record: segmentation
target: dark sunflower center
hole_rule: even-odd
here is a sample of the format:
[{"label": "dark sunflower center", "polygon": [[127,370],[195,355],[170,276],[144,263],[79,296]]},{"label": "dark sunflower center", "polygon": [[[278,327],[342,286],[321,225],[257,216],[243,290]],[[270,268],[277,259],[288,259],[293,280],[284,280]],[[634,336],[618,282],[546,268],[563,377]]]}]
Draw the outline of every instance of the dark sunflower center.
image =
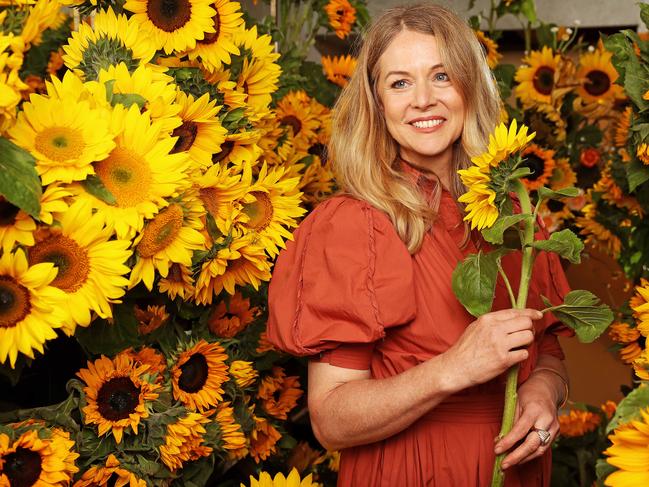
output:
[{"label": "dark sunflower center", "polygon": [[200,391],[206,382],[207,380],[209,370],[206,358],[201,353],[196,353],[180,367],[181,373],[178,383],[179,387],[184,391],[190,393],[194,393]]},{"label": "dark sunflower center", "polygon": [[298,118],[292,115],[288,115],[284,117],[280,120],[280,124],[291,126],[293,130],[293,136],[297,136],[301,129],[302,124]]},{"label": "dark sunflower center", "polygon": [[207,45],[215,43],[218,40],[220,32],[220,17],[218,11],[212,18],[214,26],[215,32],[213,33],[205,33],[205,37],[202,41],[198,41],[198,43]]},{"label": "dark sunflower center", "polygon": [[149,0],[147,6],[147,16],[156,27],[167,32],[173,32],[187,24],[191,17],[191,4],[189,0]]},{"label": "dark sunflower center", "polygon": [[79,289],[86,281],[88,277],[90,269],[90,264],[86,250],[81,247],[73,240],[64,236],[55,236],[37,243],[37,244],[30,249],[29,258],[30,265],[46,262],[53,263],[58,269],[57,275],[51,285],[68,292],[73,292]]},{"label": "dark sunflower center", "polygon": [[551,199],[547,202],[548,209],[553,212],[559,212],[563,210],[566,204],[562,202],[557,200]]},{"label": "dark sunflower center", "polygon": [[7,201],[0,197],[0,226],[9,226],[14,224],[17,215],[20,209]]},{"label": "dark sunflower center", "polygon": [[340,17],[344,15],[345,11],[342,9],[337,9],[336,11],[336,15]]},{"label": "dark sunflower center", "polygon": [[30,293],[27,288],[18,283],[8,276],[0,276],[0,328],[11,328],[15,326],[25,318],[30,313],[31,309]]},{"label": "dark sunflower center", "polygon": [[2,473],[7,476],[11,487],[29,487],[35,484],[38,480],[42,470],[42,460],[40,455],[36,452],[25,448],[20,447],[14,452],[4,457],[4,464]]},{"label": "dark sunflower center", "polygon": [[314,155],[319,156],[321,160],[323,163],[327,161],[328,152],[327,151],[327,146],[321,143],[315,143],[317,144],[313,144],[308,150],[308,153]]},{"label": "dark sunflower center", "polygon": [[174,153],[190,150],[198,134],[198,126],[196,123],[189,121],[185,121],[182,125],[174,130],[171,136],[177,136],[178,138],[171,152]]},{"label": "dark sunflower center", "polygon": [[552,91],[554,83],[554,69],[546,66],[541,66],[536,72],[533,81],[534,88],[540,93],[544,95],[550,95]]},{"label": "dark sunflower center", "polygon": [[608,91],[610,87],[611,83],[609,76],[605,72],[596,70],[590,72],[587,76],[587,80],[584,85],[584,89],[592,96],[598,96],[602,95]]},{"label": "dark sunflower center", "polygon": [[235,146],[235,141],[225,141],[221,146],[220,151],[212,156],[212,162],[217,163],[225,159],[232,151]]},{"label": "dark sunflower center", "polygon": [[138,60],[134,59],[132,50],[123,45],[118,39],[113,39],[102,37],[93,42],[90,42],[88,46],[82,53],[82,59],[78,67],[85,75],[86,81],[97,80],[99,71],[103,68],[118,64],[121,62],[125,63],[128,68],[129,72],[133,72],[139,64]]},{"label": "dark sunflower center", "polygon": [[525,178],[532,181],[533,181],[541,177],[544,173],[545,165],[545,161],[541,158],[533,154],[529,154],[525,156],[526,160],[525,161],[524,166],[529,168],[533,173]]},{"label": "dark sunflower center", "polygon": [[256,199],[256,202],[248,203],[243,205],[243,212],[249,217],[249,221],[244,225],[248,228],[258,231],[265,229],[270,223],[273,217],[273,209],[272,202],[268,194],[260,191],[255,191],[251,193]]},{"label": "dark sunflower center", "polygon": [[117,474],[113,473],[112,473],[108,480],[106,481],[105,486],[108,487],[115,487],[118,480],[119,480],[119,476]]},{"label": "dark sunflower center", "polygon": [[130,414],[134,412],[139,401],[139,397],[140,389],[127,377],[118,377],[110,380],[102,385],[97,396],[97,403],[100,414],[105,418],[112,421],[128,418]]}]

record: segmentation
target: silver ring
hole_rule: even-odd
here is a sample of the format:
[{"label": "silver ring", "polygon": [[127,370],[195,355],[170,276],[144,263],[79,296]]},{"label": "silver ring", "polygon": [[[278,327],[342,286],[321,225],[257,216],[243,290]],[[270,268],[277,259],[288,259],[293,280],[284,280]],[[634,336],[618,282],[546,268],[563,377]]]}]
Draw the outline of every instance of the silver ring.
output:
[{"label": "silver ring", "polygon": [[542,447],[543,446],[545,446],[550,442],[551,434],[549,431],[543,429],[537,428],[533,429],[538,435],[540,439]]}]

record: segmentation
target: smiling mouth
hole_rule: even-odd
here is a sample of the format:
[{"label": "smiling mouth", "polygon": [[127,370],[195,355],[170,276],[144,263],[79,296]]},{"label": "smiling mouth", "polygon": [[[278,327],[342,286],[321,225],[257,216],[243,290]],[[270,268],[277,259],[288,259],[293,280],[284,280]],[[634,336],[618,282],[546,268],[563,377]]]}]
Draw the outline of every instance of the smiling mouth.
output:
[{"label": "smiling mouth", "polygon": [[439,125],[443,123],[445,121],[442,119],[436,119],[432,120],[427,120],[417,121],[411,122],[411,125],[415,126],[417,128],[431,128]]}]

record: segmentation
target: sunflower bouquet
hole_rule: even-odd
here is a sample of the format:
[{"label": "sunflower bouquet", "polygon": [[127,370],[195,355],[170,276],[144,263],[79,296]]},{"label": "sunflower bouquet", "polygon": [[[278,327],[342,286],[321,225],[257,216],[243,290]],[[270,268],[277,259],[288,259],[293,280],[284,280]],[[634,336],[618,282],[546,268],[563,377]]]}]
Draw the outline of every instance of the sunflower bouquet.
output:
[{"label": "sunflower bouquet", "polygon": [[[532,206],[528,190],[521,180],[532,172],[525,164],[524,151],[536,134],[528,135],[528,128],[523,125],[519,130],[515,118],[508,129],[503,123],[491,134],[487,152],[472,158],[473,166],[458,172],[468,191],[458,199],[466,205],[466,220],[473,229],[478,229],[491,248],[489,252],[472,254],[457,266],[453,274],[453,290],[460,301],[471,314],[477,317],[491,310],[498,276],[502,279],[509,294],[512,308],[526,308],[534,260],[538,251],[554,252],[574,263],[579,263],[583,242],[568,229],[553,233],[548,239],[537,239],[538,209],[544,200],[575,195],[575,188],[566,188],[555,191],[542,186],[537,189],[538,199],[536,205]],[[603,332],[613,319],[613,314],[607,306],[598,304],[599,299],[588,291],[576,290],[567,294],[561,304],[551,303],[545,296],[541,297],[547,307],[542,312],[553,312],[555,317],[574,330],[581,341],[591,342]],[[501,437],[512,429],[515,413],[518,366],[514,366],[508,371]],[[515,292],[501,264],[502,257],[518,248],[522,253],[519,289]],[[492,486],[503,486],[504,475],[500,467],[504,454],[496,456]],[[513,243],[509,235],[513,234],[518,236],[518,243]]]},{"label": "sunflower bouquet", "polygon": [[0,481],[83,485],[200,485],[234,470],[239,461],[249,472],[297,450],[290,419],[303,405],[300,368],[275,351],[265,338],[265,291],[273,261],[303,214],[334,188],[333,175],[324,150],[329,134],[330,109],[303,91],[278,89],[286,84],[272,37],[245,23],[239,3],[226,0],[192,0],[179,2],[32,0],[0,2],[0,304],[0,370],[14,381],[33,363],[47,359],[47,347],[55,340],[73,340],[88,359],[68,385],[68,397],[60,403],[26,410],[4,403],[0,422]]}]

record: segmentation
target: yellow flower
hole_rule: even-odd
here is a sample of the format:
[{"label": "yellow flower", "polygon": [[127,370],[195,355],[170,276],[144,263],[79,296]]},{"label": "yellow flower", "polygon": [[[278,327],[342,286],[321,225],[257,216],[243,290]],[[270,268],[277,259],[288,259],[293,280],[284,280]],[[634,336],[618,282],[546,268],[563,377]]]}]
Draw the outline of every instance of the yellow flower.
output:
[{"label": "yellow flower", "polygon": [[638,330],[645,337],[649,336],[649,283],[646,279],[642,278],[640,284],[635,287],[635,295],[631,300],[630,305],[633,311],[633,315],[636,320]]},{"label": "yellow flower", "polygon": [[633,110],[631,106],[627,106],[623,112],[619,114],[619,118],[616,125],[614,139],[616,147],[621,148],[626,147],[628,140],[631,121],[633,114]]},{"label": "yellow flower", "polygon": [[642,349],[637,342],[631,342],[619,351],[622,362],[628,365],[631,365],[638,358],[642,355]]},{"label": "yellow flower", "polygon": [[604,226],[596,220],[597,216],[597,210],[596,205],[592,203],[587,203],[582,209],[583,217],[579,217],[574,220],[577,226],[581,228],[580,235],[584,235],[586,244],[593,245],[599,248],[610,255],[615,256],[619,255],[621,247],[621,243],[620,239]]},{"label": "yellow flower", "polygon": [[321,452],[310,447],[308,443],[304,441],[300,441],[292,450],[287,461],[287,465],[290,469],[294,468],[299,472],[304,472],[324,462],[326,457]]},{"label": "yellow flower", "polygon": [[323,56],[321,59],[321,63],[325,74],[328,80],[341,87],[345,87],[348,83],[356,66],[357,59],[349,55],[345,56],[336,56],[332,57],[328,56]]},{"label": "yellow flower", "polygon": [[319,118],[317,114],[313,112],[310,98],[302,91],[291,91],[277,102],[276,114],[281,124],[292,129],[292,133],[293,143],[297,149],[306,151],[311,145],[317,141],[316,131],[319,126]]},{"label": "yellow flower", "polygon": [[635,373],[640,379],[645,380],[649,380],[649,353],[646,348],[642,353],[635,358],[632,363]]},{"label": "yellow flower", "polygon": [[638,146],[636,150],[636,154],[639,160],[645,165],[649,165],[649,146],[648,144],[643,142]]},{"label": "yellow flower", "polygon": [[210,71],[220,70],[223,64],[231,65],[231,55],[239,55],[240,51],[233,41],[233,37],[236,32],[243,27],[244,23],[242,16],[242,12],[239,11],[241,7],[240,3],[227,0],[214,0],[210,6],[217,11],[212,19],[214,31],[205,35],[203,39],[197,40],[195,48],[191,50],[187,53],[190,60],[199,59],[204,66]]},{"label": "yellow flower", "polygon": [[629,343],[637,340],[641,335],[637,328],[632,328],[628,323],[620,322],[615,322],[610,325],[608,334],[611,339],[616,342],[621,343]]},{"label": "yellow flower", "polygon": [[160,386],[150,382],[147,375],[149,365],[135,365],[132,358],[126,352],[118,355],[112,360],[103,356],[93,362],[88,362],[88,368],[79,370],[77,374],[85,383],[84,392],[87,405],[83,409],[85,425],[97,424],[99,437],[111,431],[116,442],[121,443],[124,431],[131,427],[133,433],[138,434],[138,427],[141,420],[149,416],[150,401],[156,400],[159,394],[155,392]]},{"label": "yellow flower", "polygon": [[260,417],[253,416],[254,421],[255,423],[252,431],[250,434],[250,454],[257,464],[262,460],[266,460],[269,456],[277,450],[277,441],[281,438],[281,434],[277,431],[267,419]]},{"label": "yellow flower", "polygon": [[554,55],[551,48],[544,46],[541,51],[533,51],[523,59],[524,66],[520,67],[516,72],[515,79],[519,84],[515,89],[516,96],[520,99],[524,106],[534,106],[540,103],[549,104],[553,98],[551,98],[555,83],[555,74],[561,61],[561,55]]},{"label": "yellow flower", "polygon": [[272,374],[263,378],[259,386],[257,396],[261,401],[263,409],[270,415],[279,419],[287,419],[287,413],[295,407],[303,392],[300,388],[299,378],[296,376],[286,377],[285,373],[282,367],[275,366],[272,370]]},{"label": "yellow flower", "polygon": [[159,292],[167,294],[171,300],[179,297],[184,300],[185,300],[194,294],[193,278],[192,278],[190,269],[188,267],[173,263],[169,269],[168,274],[165,278],[161,278],[158,284],[158,288]]},{"label": "yellow flower", "polygon": [[212,18],[217,14],[211,6],[214,0],[127,0],[123,8],[133,13],[132,20],[145,35],[152,38],[156,49],[163,49],[167,55],[175,51],[182,51],[195,48],[197,40],[204,40],[207,34],[215,34],[215,24]]},{"label": "yellow flower", "polygon": [[67,45],[63,47],[66,54],[63,57],[65,64],[79,76],[88,80],[96,80],[100,69],[124,62],[131,70],[140,65],[148,63],[154,56],[156,48],[151,39],[139,26],[134,18],[127,19],[125,14],[116,15],[110,7],[105,11],[99,11],[94,17],[93,26],[81,22],[78,31],[73,31]]},{"label": "yellow flower", "polygon": [[483,50],[489,68],[493,70],[498,64],[503,55],[498,52],[498,44],[493,40],[487,36],[483,31],[477,30],[475,34]]},{"label": "yellow flower", "polygon": [[72,487],[108,487],[113,485],[118,486],[141,487],[147,487],[146,481],[138,478],[135,474],[122,467],[118,459],[111,453],[106,460],[104,465],[97,465],[90,467]]},{"label": "yellow flower", "polygon": [[206,431],[203,425],[209,422],[208,418],[201,414],[193,412],[190,412],[176,422],[168,425],[165,437],[165,444],[160,446],[159,450],[162,461],[172,472],[177,470],[183,467],[184,463],[196,460],[209,455],[212,453],[212,448],[207,446],[203,445],[204,437]]},{"label": "yellow flower", "polygon": [[351,31],[356,19],[356,10],[348,0],[329,0],[328,4],[325,6],[325,10],[328,16],[330,26],[334,31],[337,37],[344,39]]},{"label": "yellow flower", "polygon": [[246,449],[247,440],[241,426],[235,421],[234,412],[228,401],[219,406],[215,419],[219,427],[221,448],[229,452],[237,452]]},{"label": "yellow flower", "polygon": [[60,226],[40,233],[34,246],[28,249],[29,264],[52,263],[59,271],[51,284],[65,293],[64,308],[67,314],[63,329],[69,336],[74,333],[76,325],[88,327],[92,320],[91,312],[103,318],[112,318],[111,303],[117,302],[125,293],[129,268],[125,264],[131,255],[129,240],[112,240],[112,228],[104,225],[101,216],[92,213],[91,208],[82,202],[77,202],[61,217]]},{"label": "yellow flower", "polygon": [[605,480],[604,485],[612,487],[620,487],[649,485],[649,453],[646,448],[649,443],[649,409],[641,409],[639,418],[616,428],[608,438],[613,444],[603,453],[608,456],[607,462],[619,469],[608,476]]},{"label": "yellow flower", "polygon": [[582,81],[577,90],[578,95],[584,99],[587,103],[600,103],[606,100],[613,100],[624,96],[623,88],[615,83],[618,77],[618,74],[611,61],[612,53],[604,49],[596,49],[595,51],[586,53],[580,57],[577,77]]},{"label": "yellow flower", "polygon": [[177,95],[176,103],[180,105],[181,109],[179,114],[183,123],[173,131],[172,136],[178,137],[172,152],[187,151],[195,167],[203,170],[212,165],[212,155],[219,152],[226,139],[227,130],[222,125],[217,116],[221,107],[216,105],[216,101],[210,99],[207,93],[196,100],[191,96],[179,91]]},{"label": "yellow flower", "polygon": [[548,184],[552,176],[555,165],[554,150],[545,149],[536,144],[531,144],[523,150],[522,154],[525,159],[523,166],[531,169],[532,175],[521,179],[529,191],[535,190]]},{"label": "yellow flower", "polygon": [[202,412],[217,405],[223,398],[224,391],[222,386],[228,379],[228,367],[226,363],[227,355],[224,349],[218,342],[208,343],[204,340],[200,340],[199,342],[185,350],[180,351],[171,370],[172,385],[174,398],[182,402],[189,410]]},{"label": "yellow flower", "polygon": [[83,187],[76,185],[71,188],[75,193],[77,198],[89,201],[108,224],[114,226],[118,238],[132,238],[143,229],[145,218],[150,219],[169,203],[164,199],[173,196],[189,184],[187,170],[189,163],[186,153],[171,153],[176,140],[163,132],[160,124],[152,123],[148,112],[141,113],[136,104],[126,109],[120,104],[113,109],[112,123],[117,133],[116,146],[107,158],[93,165],[98,177],[109,192],[114,198],[114,202],[108,203],[88,193]]},{"label": "yellow flower", "polygon": [[595,430],[601,421],[601,415],[588,411],[575,409],[571,409],[569,412],[560,414],[558,417],[560,426],[560,435],[567,437],[573,437],[582,436],[590,432]]},{"label": "yellow flower", "polygon": [[71,453],[75,443],[63,434],[52,434],[50,438],[41,438],[36,430],[28,430],[13,441],[6,433],[0,433],[0,485],[9,487],[14,486],[45,486],[62,487],[68,485],[71,481],[74,473],[79,470],[69,460]]},{"label": "yellow flower", "polygon": [[93,109],[88,101],[68,99],[54,99],[35,94],[30,96],[30,102],[23,105],[23,109],[19,114],[16,124],[8,131],[9,135],[15,143],[32,153],[36,159],[36,169],[45,185],[58,181],[68,183],[85,179],[95,172],[92,163],[106,158],[115,146],[113,140],[114,132],[110,129],[107,119],[109,113],[100,109]]},{"label": "yellow flower", "polygon": [[0,258],[0,295],[4,304],[0,309],[0,364],[8,361],[13,369],[19,352],[33,359],[35,349],[43,354],[43,343],[57,337],[55,330],[63,325],[65,318],[62,307],[65,296],[62,291],[51,285],[57,274],[57,270],[53,263],[43,263],[30,266],[22,249],[17,249],[13,254],[5,250]]},{"label": "yellow flower", "polygon": [[151,333],[165,324],[169,320],[170,316],[166,311],[166,307],[163,305],[148,305],[145,311],[136,305],[133,310],[134,315],[138,323],[138,333],[141,335],[146,335]]},{"label": "yellow flower", "polygon": [[134,242],[136,260],[130,277],[129,288],[133,287],[141,281],[143,281],[148,290],[152,290],[156,271],[163,277],[167,277],[172,264],[177,263],[188,267],[192,265],[192,259],[193,251],[203,249],[205,245],[205,240],[202,234],[185,221],[182,205],[173,203],[161,211],[151,220],[146,223],[143,230]]},{"label": "yellow flower", "polygon": [[[312,481],[312,474],[307,475],[304,479],[300,479],[300,474],[294,467],[286,478],[283,473],[277,473],[274,478],[267,472],[261,472],[258,479],[257,479],[250,475],[250,487],[319,487],[322,485]],[[243,484],[240,484],[240,487],[248,487]]]},{"label": "yellow flower", "polygon": [[258,372],[254,368],[252,362],[238,360],[232,362],[230,366],[229,372],[236,382],[241,388],[245,388],[253,384],[258,376]]},{"label": "yellow flower", "polygon": [[32,218],[25,212],[7,201],[3,196],[0,196],[0,214],[2,217],[0,220],[0,240],[3,253],[11,252],[16,243],[28,246],[34,245],[34,238],[33,234],[36,229],[36,224]]},{"label": "yellow flower", "polygon": [[490,179],[489,174],[482,171],[480,167],[473,166],[468,169],[458,171],[464,185],[468,188],[467,192],[459,197],[458,201],[466,204],[466,209],[467,214],[464,218],[465,221],[469,221],[472,229],[476,228],[480,230],[491,227],[495,222],[499,214],[498,209],[495,203],[496,194],[493,190],[489,188]]},{"label": "yellow flower", "polygon": [[526,147],[529,142],[534,138],[536,134],[527,135],[528,127],[522,124],[519,130],[516,119],[513,119],[509,127],[502,123],[497,126],[493,134],[490,134],[489,141],[488,150],[485,154],[471,159],[474,163],[480,166],[487,162],[492,166],[495,166],[513,154],[518,152]]}]

